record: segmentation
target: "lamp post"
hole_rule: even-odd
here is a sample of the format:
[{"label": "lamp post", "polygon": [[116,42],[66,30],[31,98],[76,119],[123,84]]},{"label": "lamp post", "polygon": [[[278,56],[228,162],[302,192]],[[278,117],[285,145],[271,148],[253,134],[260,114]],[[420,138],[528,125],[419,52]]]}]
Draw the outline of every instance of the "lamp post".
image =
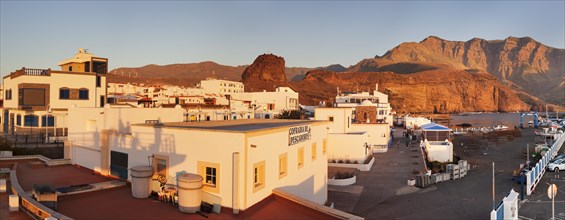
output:
[{"label": "lamp post", "polygon": [[49,141],[48,134],[49,114],[53,113],[52,112],[51,107],[50,109],[50,105],[47,105],[47,113],[45,117],[45,128],[46,132],[45,137],[45,143],[48,143]]}]

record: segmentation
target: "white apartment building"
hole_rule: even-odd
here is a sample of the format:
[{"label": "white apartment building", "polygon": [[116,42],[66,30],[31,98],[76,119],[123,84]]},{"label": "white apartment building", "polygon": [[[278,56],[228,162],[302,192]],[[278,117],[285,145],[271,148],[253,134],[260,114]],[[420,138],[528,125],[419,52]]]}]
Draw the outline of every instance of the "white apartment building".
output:
[{"label": "white apartment building", "polygon": [[279,87],[273,92],[250,92],[244,93],[250,101],[255,110],[255,118],[267,119],[272,118],[277,114],[284,110],[299,110],[299,94],[290,88],[288,87]]},{"label": "white apartment building", "polygon": [[83,107],[103,107],[106,102],[107,96],[106,76],[108,69],[108,59],[95,56],[80,48],[78,52],[71,58],[59,63],[61,70],[23,68],[3,77],[4,92],[4,105],[2,111],[2,127],[5,133],[43,133],[48,132],[52,134],[66,135],[68,109],[72,106]]},{"label": "white apartment building", "polygon": [[107,84],[108,90],[107,88],[108,94],[109,95],[116,95],[131,94],[136,94],[137,88],[136,89],[137,86],[133,84],[127,83],[109,83]]},{"label": "white apartment building", "polygon": [[[238,210],[245,210],[272,194],[273,189],[280,189],[318,204],[324,204],[327,199],[327,122],[319,121],[284,120],[250,120],[234,120],[228,121],[131,124],[130,133],[100,132],[100,145],[88,146],[92,149],[85,150],[73,143],[68,145],[65,152],[75,152],[72,156],[73,163],[94,169],[104,175],[110,175],[123,179],[129,179],[129,168],[141,165],[153,165],[155,175],[160,175],[166,178],[168,184],[177,185],[177,175],[185,173],[196,173],[203,177],[203,197],[213,197],[221,206]],[[81,148],[81,153],[77,154],[75,148]],[[70,132],[74,134],[74,125]],[[76,113],[71,109],[71,114]]]},{"label": "white apartment building", "polygon": [[223,95],[228,94],[232,94],[243,93],[244,91],[244,84],[240,82],[231,81],[227,80],[221,80],[209,78],[200,82],[200,88],[204,89],[206,92],[210,93]]},{"label": "white apartment building", "polygon": [[374,152],[379,152],[383,149],[387,149],[391,142],[391,133],[390,126],[377,120],[376,115],[376,107],[366,100],[362,104],[354,108],[346,107],[341,108],[333,107],[330,108],[322,107],[315,108],[315,120],[326,120],[330,122],[328,126],[328,158],[336,160],[346,160],[355,161],[362,163],[370,155]]},{"label": "white apartment building", "polygon": [[110,104],[102,108],[82,107],[68,108],[69,130],[67,141],[65,145],[69,154],[67,158],[72,158],[75,163],[97,172],[101,172],[101,167],[100,160],[92,160],[92,156],[99,158],[102,146],[105,140],[102,136],[109,133],[130,134],[132,131],[132,125],[142,123],[173,122],[182,121],[184,112],[183,108],[130,108],[119,106],[115,106]]},{"label": "white apartment building", "polygon": [[338,94],[335,99],[334,107],[355,107],[361,105],[362,101],[368,100],[375,106],[377,107],[377,120],[381,121],[385,121],[391,125],[392,125],[393,118],[391,114],[391,107],[388,101],[388,95],[385,94],[378,91],[378,84],[376,84],[372,95],[368,92],[347,92],[341,93],[338,87]]}]

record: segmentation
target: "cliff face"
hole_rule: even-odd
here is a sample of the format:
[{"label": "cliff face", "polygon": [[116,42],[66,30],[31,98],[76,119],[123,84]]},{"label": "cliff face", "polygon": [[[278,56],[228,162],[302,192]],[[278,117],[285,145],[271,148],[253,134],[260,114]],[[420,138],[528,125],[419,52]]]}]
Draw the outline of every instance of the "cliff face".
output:
[{"label": "cliff face", "polygon": [[466,42],[449,41],[436,37],[429,37],[418,43],[403,43],[389,51],[381,57],[377,56],[373,59],[366,59],[349,68],[349,72],[362,72],[381,71],[389,67],[394,73],[399,68],[390,68],[391,64],[410,63],[422,65],[432,64],[461,70],[474,69],[485,71],[496,77],[501,81],[508,81],[545,101],[565,105],[565,82],[565,49],[557,49],[546,46],[528,37],[522,38],[510,37],[504,40],[497,40],[491,41],[475,38]]},{"label": "cliff face", "polygon": [[[134,83],[157,84],[167,84],[187,86],[192,86],[207,78],[225,79],[235,81],[241,81],[242,73],[249,65],[231,66],[218,64],[210,61],[205,62],[180,64],[160,65],[149,65],[141,67],[123,67],[112,70],[108,75],[108,82],[118,82],[123,83],[130,82]],[[289,79],[302,79],[305,73],[313,68],[295,67],[284,68],[285,75]]]},{"label": "cliff face", "polygon": [[301,82],[292,82],[293,88],[297,89],[300,95],[300,102],[313,105],[317,104],[321,101],[327,101],[328,97],[335,98],[337,86],[343,91],[372,91],[376,83],[380,84],[378,90],[389,95],[389,100],[394,110],[398,112],[439,112],[444,113],[474,111],[501,111],[505,112],[526,110],[530,107],[523,102],[507,87],[503,85],[494,77],[485,72],[473,71],[463,71],[455,69],[443,69],[426,71],[413,74],[397,74],[390,72],[337,73],[326,71],[316,70],[308,72],[306,77]]},{"label": "cliff face", "polygon": [[275,55],[269,54],[264,54],[257,57],[254,62],[243,71],[242,77],[242,81],[245,85],[245,90],[251,92],[267,90],[268,91],[275,91],[276,87],[283,86],[288,86],[285,71],[285,62],[284,58]]}]

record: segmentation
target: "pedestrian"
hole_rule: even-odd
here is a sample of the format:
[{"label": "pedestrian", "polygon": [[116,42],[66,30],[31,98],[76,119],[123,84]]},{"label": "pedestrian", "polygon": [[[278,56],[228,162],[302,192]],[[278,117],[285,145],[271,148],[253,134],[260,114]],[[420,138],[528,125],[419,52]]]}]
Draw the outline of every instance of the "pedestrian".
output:
[{"label": "pedestrian", "polygon": [[409,145],[409,143],[408,139],[405,139],[405,142],[407,149]]},{"label": "pedestrian", "polygon": [[555,170],[555,178],[558,179],[560,178],[559,171],[559,170],[557,167]]}]

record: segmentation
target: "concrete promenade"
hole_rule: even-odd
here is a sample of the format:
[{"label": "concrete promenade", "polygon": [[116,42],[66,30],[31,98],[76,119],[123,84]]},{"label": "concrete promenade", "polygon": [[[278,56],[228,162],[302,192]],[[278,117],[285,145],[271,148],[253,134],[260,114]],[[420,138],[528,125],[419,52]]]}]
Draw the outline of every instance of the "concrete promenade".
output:
[{"label": "concrete promenade", "polygon": [[[520,192],[520,185],[512,181],[512,171],[519,168],[520,163],[526,163],[521,154],[529,142],[532,151],[536,139],[532,129],[524,129],[521,137],[489,139],[482,139],[474,137],[457,137],[454,141],[454,148],[455,154],[471,163],[472,167],[467,176],[461,179],[443,182],[424,189],[408,187],[406,182],[413,170],[422,166],[419,149],[415,143],[408,148],[404,146],[397,147],[396,140],[394,146],[385,154],[375,154],[376,161],[370,172],[360,172],[357,183],[347,187],[362,189],[350,193],[333,188],[328,194],[330,202],[334,202],[336,208],[345,211],[370,219],[488,219],[493,206],[492,195],[492,162],[495,162],[495,183],[496,207],[502,199],[513,187],[515,191]],[[541,185],[537,192],[528,198],[520,211],[520,215],[534,216],[531,219],[546,219],[547,215],[539,213],[537,206],[544,203],[531,201],[536,195],[545,194],[546,186]],[[565,176],[555,181],[561,181],[561,187],[565,182]],[[544,181],[553,173],[547,171]],[[397,130],[397,135],[403,131]],[[557,199],[563,200],[563,195]],[[561,193],[565,190],[560,187]]]}]

